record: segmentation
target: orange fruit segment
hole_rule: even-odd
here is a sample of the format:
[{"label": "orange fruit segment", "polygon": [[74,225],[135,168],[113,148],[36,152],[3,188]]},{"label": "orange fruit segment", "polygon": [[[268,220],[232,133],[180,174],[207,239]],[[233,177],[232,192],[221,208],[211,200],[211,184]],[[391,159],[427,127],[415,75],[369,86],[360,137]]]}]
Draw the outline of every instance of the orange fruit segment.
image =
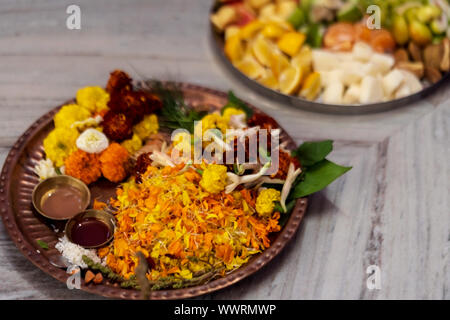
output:
[{"label": "orange fruit segment", "polygon": [[229,59],[233,62],[238,61],[242,58],[244,51],[244,50],[241,39],[238,33],[235,35],[231,36],[226,40],[224,49],[225,53]]},{"label": "orange fruit segment", "polygon": [[301,84],[302,78],[302,72],[300,68],[290,67],[286,69],[280,74],[279,79],[279,88],[282,93],[287,94],[291,94],[297,91],[299,88]]},{"label": "orange fruit segment", "polygon": [[253,79],[257,79],[261,77],[265,74],[265,69],[251,56],[246,56],[248,57],[244,57],[240,62],[235,63],[235,67],[250,78]]},{"label": "orange fruit segment", "polygon": [[266,39],[263,37],[259,37],[253,42],[252,47],[252,52],[254,56],[257,60],[259,62],[263,65],[267,67],[270,67],[272,63],[272,55],[275,49],[272,43],[271,43]]},{"label": "orange fruit segment", "polygon": [[292,57],[296,55],[297,54],[304,43],[306,39],[306,38],[305,34],[298,32],[288,32],[281,36],[277,43],[279,49],[283,52]]},{"label": "orange fruit segment", "polygon": [[309,100],[315,100],[319,93],[321,88],[321,84],[320,73],[316,72],[313,72],[306,78],[301,89],[300,94],[303,98],[304,97]]}]

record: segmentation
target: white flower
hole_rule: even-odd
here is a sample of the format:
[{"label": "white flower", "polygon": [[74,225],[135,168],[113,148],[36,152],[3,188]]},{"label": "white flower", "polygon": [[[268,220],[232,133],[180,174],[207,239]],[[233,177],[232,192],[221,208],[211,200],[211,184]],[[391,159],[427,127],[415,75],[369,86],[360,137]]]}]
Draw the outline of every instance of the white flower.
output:
[{"label": "white flower", "polygon": [[241,184],[244,184],[253,182],[257,180],[261,177],[267,172],[271,165],[271,162],[267,162],[260,170],[259,172],[252,174],[240,176],[230,172],[227,172],[227,185],[225,188],[225,192],[227,193],[231,193],[235,188]]},{"label": "white flower", "polygon": [[40,180],[44,180],[48,178],[56,176],[57,174],[53,164],[52,160],[48,159],[44,159],[39,161],[36,165],[33,170],[35,174],[39,176]]},{"label": "white flower", "polygon": [[108,147],[109,143],[107,137],[101,132],[95,129],[90,128],[84,131],[78,138],[76,142],[78,149],[82,150],[88,153],[100,153]]},{"label": "white flower", "polygon": [[298,176],[302,171],[300,168],[296,169],[293,163],[290,163],[285,183],[282,189],[280,203],[284,211],[286,211],[286,207],[285,203],[294,182]]},{"label": "white flower", "polygon": [[237,129],[242,129],[247,127],[246,116],[245,112],[241,114],[231,115],[230,118],[229,124],[232,128]]}]

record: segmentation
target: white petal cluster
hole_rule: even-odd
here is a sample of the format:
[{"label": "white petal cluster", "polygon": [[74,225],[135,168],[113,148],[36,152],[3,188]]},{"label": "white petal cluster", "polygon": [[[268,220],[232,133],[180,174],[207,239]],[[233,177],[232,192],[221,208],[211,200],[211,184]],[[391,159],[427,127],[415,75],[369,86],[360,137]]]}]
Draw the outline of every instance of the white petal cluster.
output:
[{"label": "white petal cluster", "polygon": [[99,153],[103,151],[108,147],[109,143],[106,135],[99,131],[91,128],[84,131],[77,139],[76,144],[77,148],[84,151],[88,153]]},{"label": "white petal cluster", "polygon": [[40,180],[44,180],[48,178],[53,177],[57,175],[57,173],[53,164],[52,160],[48,159],[44,159],[39,161],[36,165],[33,170],[36,175],[38,175]]}]

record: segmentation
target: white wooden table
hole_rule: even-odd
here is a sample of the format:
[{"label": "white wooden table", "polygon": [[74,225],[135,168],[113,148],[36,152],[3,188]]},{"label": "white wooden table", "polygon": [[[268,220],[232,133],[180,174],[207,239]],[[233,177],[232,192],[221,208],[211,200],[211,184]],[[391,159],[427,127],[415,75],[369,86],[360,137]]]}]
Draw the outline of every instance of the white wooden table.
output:
[{"label": "white wooden table", "polygon": [[[239,96],[264,110],[278,120],[297,141],[327,139],[335,139],[335,149],[330,158],[354,169],[322,192],[311,197],[310,207],[299,232],[279,257],[257,274],[229,288],[203,298],[254,299],[376,299],[389,298],[450,299],[450,100],[449,85],[442,87],[439,92],[413,105],[389,112],[360,116],[341,116],[310,113],[277,103],[249,90],[219,63],[212,50],[208,26],[209,1],[175,0],[128,1],[108,0],[97,1],[3,0],[0,4],[0,163],[2,163],[15,140],[38,117],[55,106],[74,96],[77,89],[87,85],[104,85],[111,70],[121,68],[137,79],[141,76],[190,82],[223,90],[232,89]],[[0,299],[95,299],[99,297],[76,290],[71,290],[35,267],[19,253],[0,222]],[[77,3],[81,8],[81,30],[67,30],[66,25],[66,6]],[[366,285],[368,265],[378,265],[381,271],[381,290],[369,290]]]}]

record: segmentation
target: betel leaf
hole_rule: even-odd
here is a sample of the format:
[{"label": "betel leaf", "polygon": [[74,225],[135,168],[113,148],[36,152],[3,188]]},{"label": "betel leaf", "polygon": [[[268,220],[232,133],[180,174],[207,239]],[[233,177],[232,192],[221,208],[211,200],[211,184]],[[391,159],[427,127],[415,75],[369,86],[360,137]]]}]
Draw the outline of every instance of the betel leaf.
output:
[{"label": "betel leaf", "polygon": [[306,196],[319,191],[323,189],[335,180],[351,169],[353,167],[346,167],[338,165],[328,160],[325,159],[306,169],[302,180],[297,184],[292,192],[292,197],[297,198],[305,197]]},{"label": "betel leaf", "polygon": [[232,107],[238,109],[240,109],[246,113],[247,119],[251,118],[253,114],[253,110],[249,107],[241,100],[234,95],[233,91],[230,90],[228,93],[228,101],[226,105],[222,107],[221,111],[221,115],[228,108]]},{"label": "betel leaf", "polygon": [[39,246],[43,249],[48,250],[49,248],[48,244],[45,242],[41,240],[38,240],[36,241]]},{"label": "betel leaf", "polygon": [[304,142],[302,145],[292,152],[292,155],[298,158],[302,166],[307,167],[311,166],[325,159],[328,154],[333,150],[333,141],[329,140],[323,140],[325,141],[311,142]]}]

